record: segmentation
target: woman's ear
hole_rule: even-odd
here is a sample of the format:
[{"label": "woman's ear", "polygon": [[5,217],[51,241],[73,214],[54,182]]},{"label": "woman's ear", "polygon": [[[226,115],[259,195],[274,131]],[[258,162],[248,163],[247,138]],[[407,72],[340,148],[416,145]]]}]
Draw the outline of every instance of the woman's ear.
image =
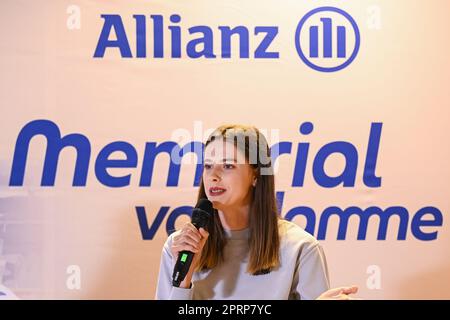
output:
[{"label": "woman's ear", "polygon": [[253,181],[252,183],[253,187],[255,187],[257,182],[258,172],[257,168],[256,170],[255,168],[253,172],[254,173],[253,177]]}]

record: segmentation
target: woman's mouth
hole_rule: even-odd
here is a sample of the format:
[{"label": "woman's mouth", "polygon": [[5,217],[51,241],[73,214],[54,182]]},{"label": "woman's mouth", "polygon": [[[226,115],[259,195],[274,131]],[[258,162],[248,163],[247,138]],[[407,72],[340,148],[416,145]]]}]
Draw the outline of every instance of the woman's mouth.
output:
[{"label": "woman's mouth", "polygon": [[226,190],[226,189],[218,187],[212,187],[210,188],[209,189],[209,194],[212,196],[218,196],[223,194]]}]

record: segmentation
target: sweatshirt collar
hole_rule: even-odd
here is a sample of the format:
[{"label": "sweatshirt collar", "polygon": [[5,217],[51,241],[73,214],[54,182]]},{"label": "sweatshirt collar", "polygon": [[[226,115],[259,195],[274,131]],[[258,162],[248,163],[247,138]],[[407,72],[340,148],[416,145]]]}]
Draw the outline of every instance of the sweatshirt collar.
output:
[{"label": "sweatshirt collar", "polygon": [[249,238],[250,230],[248,226],[247,228],[239,230],[232,230],[226,229],[224,228],[225,235],[227,239],[236,240],[245,240]]}]

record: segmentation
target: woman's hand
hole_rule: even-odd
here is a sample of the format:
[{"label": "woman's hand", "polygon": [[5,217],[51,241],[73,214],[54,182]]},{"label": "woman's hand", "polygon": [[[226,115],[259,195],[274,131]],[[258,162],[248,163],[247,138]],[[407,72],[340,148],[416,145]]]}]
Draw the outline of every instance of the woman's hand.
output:
[{"label": "woman's hand", "polygon": [[335,288],[328,290],[320,295],[317,299],[318,300],[359,300],[358,298],[354,298],[348,295],[357,293],[359,287],[355,286],[350,286],[348,287],[341,287]]},{"label": "woman's hand", "polygon": [[178,257],[180,251],[184,251],[185,250],[193,252],[194,256],[189,270],[184,280],[180,285],[180,287],[189,288],[190,286],[192,275],[198,263],[204,246],[209,235],[209,233],[203,228],[198,229],[191,223],[186,223],[178,234],[174,236],[171,248],[171,252],[174,259],[174,265]]}]

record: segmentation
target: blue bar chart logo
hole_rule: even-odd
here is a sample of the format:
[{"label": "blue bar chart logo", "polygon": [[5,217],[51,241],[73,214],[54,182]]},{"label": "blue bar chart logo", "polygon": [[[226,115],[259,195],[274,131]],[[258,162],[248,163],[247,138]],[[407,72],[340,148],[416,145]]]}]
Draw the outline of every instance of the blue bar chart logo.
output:
[{"label": "blue bar chart logo", "polygon": [[315,70],[323,72],[333,72],[341,70],[345,68],[351,64],[357,56],[360,45],[360,34],[358,26],[355,21],[348,13],[341,9],[333,7],[321,7],[308,12],[300,21],[297,27],[295,37],[295,41],[297,52],[304,63]]}]

